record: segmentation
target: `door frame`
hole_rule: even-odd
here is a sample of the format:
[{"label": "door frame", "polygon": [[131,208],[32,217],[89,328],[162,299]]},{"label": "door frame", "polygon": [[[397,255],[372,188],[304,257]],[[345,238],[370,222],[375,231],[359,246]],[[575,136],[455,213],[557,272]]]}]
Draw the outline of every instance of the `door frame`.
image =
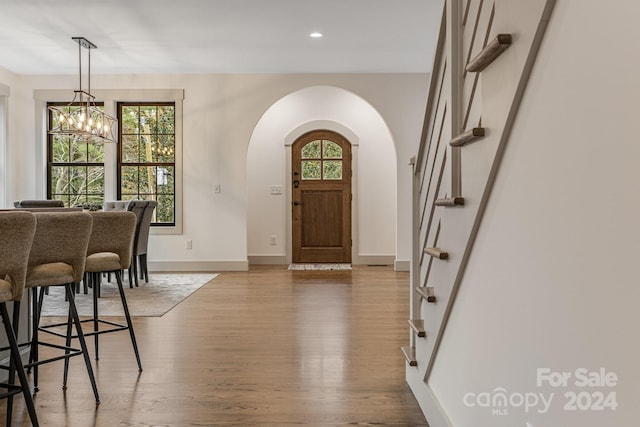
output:
[{"label": "door frame", "polygon": [[351,144],[351,152],[352,156],[351,165],[352,174],[351,187],[352,195],[351,218],[351,231],[352,241],[351,254],[352,264],[356,265],[359,264],[358,251],[358,218],[359,214],[358,205],[358,157],[359,139],[355,133],[341,123],[325,120],[318,120],[306,123],[293,130],[286,136],[284,141],[285,149],[286,183],[285,181],[286,195],[285,201],[286,223],[285,227],[286,233],[286,263],[291,265],[292,261],[293,244],[292,229],[293,225],[291,205],[292,207],[292,145],[299,137],[311,131],[318,130],[328,130],[339,134]]}]

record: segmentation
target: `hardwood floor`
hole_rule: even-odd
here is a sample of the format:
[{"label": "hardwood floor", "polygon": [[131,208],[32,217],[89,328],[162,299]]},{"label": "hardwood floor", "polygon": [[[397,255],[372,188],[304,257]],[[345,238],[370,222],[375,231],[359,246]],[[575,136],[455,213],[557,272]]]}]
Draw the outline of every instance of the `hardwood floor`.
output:
[{"label": "hardwood floor", "polygon": [[[164,316],[133,319],[145,371],[139,374],[127,332],[101,336],[101,358],[94,364],[102,403],[96,407],[82,359],[74,357],[67,392],[62,391],[62,361],[40,368],[40,390],[35,396],[36,409],[42,426],[112,427],[117,426],[330,426],[353,425],[428,426],[404,379],[405,362],[399,348],[408,343],[408,273],[396,273],[389,267],[355,267],[353,271],[289,271],[283,266],[252,266],[249,272],[223,273]],[[21,398],[16,400],[14,426],[29,425]],[[0,404],[1,416],[6,410],[4,399]]]}]

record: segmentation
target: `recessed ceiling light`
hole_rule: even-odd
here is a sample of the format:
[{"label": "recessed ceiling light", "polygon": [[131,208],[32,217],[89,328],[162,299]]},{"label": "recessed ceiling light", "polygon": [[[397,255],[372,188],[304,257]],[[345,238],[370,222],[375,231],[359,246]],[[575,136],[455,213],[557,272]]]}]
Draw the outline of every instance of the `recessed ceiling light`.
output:
[{"label": "recessed ceiling light", "polygon": [[323,37],[323,34],[320,32],[313,32],[308,35],[312,38],[319,38]]}]

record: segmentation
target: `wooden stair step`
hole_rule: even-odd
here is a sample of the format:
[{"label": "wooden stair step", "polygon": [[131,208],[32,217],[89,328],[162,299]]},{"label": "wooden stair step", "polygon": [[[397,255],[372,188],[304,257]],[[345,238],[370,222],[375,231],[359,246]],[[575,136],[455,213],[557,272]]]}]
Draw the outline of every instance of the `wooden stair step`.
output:
[{"label": "wooden stair step", "polygon": [[417,362],[415,352],[415,347],[401,347],[401,349],[407,362],[410,366],[417,366]]},{"label": "wooden stair step", "polygon": [[498,34],[493,40],[488,43],[486,47],[467,64],[466,71],[471,72],[480,72],[488,66],[510,46],[512,42],[512,38],[511,34]]},{"label": "wooden stair step", "polygon": [[424,249],[424,252],[432,257],[442,260],[444,260],[448,259],[448,252],[436,247],[428,247]]},{"label": "wooden stair step", "polygon": [[410,319],[408,321],[411,328],[418,337],[426,337],[426,332],[424,328],[424,320]]},{"label": "wooden stair step", "polygon": [[436,301],[435,291],[434,287],[424,286],[426,287],[418,287],[416,288],[416,292],[423,298],[427,300],[427,302],[431,303],[435,303]]},{"label": "wooden stair step", "polygon": [[485,136],[485,127],[475,127],[457,136],[450,140],[449,145],[453,147],[461,147],[477,141]]},{"label": "wooden stair step", "polygon": [[455,206],[464,206],[464,198],[462,197],[452,197],[450,198],[446,198],[438,199],[435,201],[435,205],[438,206],[452,207]]}]

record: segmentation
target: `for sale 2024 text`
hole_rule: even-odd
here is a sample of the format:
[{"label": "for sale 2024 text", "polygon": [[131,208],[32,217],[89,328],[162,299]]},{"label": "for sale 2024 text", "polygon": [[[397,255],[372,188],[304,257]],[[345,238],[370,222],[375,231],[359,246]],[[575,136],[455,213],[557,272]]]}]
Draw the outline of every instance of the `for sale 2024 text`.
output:
[{"label": "for sale 2024 text", "polygon": [[612,390],[618,385],[618,377],[616,373],[602,368],[595,371],[591,371],[585,368],[578,368],[573,371],[553,371],[548,368],[537,368],[536,381],[538,387],[549,386],[555,388],[561,388],[574,387],[580,390],[567,390],[564,394],[565,399],[563,409],[569,411],[601,411],[610,410],[615,411],[618,406],[616,392]]}]

